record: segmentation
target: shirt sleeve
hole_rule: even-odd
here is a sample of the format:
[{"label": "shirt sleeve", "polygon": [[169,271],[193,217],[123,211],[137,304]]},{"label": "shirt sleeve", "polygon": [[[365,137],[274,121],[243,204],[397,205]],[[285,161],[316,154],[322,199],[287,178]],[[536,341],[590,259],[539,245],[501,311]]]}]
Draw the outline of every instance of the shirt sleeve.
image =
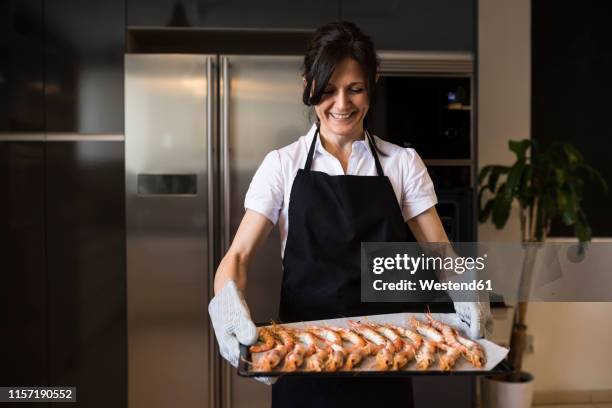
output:
[{"label": "shirt sleeve", "polygon": [[405,222],[437,204],[437,198],[433,183],[422,160],[413,148],[407,148],[405,151],[405,156],[403,184],[402,212]]},{"label": "shirt sleeve", "polygon": [[279,152],[275,150],[266,155],[263,161],[252,178],[250,185],[245,197],[244,209],[250,209],[263,215],[271,221],[274,225],[277,223],[283,203],[284,191],[284,186]]}]

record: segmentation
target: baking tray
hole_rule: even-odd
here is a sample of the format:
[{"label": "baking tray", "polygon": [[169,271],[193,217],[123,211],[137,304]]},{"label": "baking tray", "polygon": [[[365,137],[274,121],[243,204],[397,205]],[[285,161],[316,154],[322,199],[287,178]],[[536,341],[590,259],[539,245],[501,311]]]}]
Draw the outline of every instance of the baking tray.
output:
[{"label": "baking tray", "polygon": [[[385,371],[366,369],[360,370],[356,369],[344,371],[322,372],[299,370],[291,372],[276,370],[265,372],[251,370],[249,361],[253,360],[248,346],[240,344],[240,360],[238,366],[238,375],[244,377],[271,377],[286,376],[319,378],[364,377],[405,377],[426,375],[449,376],[487,376],[508,373],[512,371],[512,367],[506,359],[507,350],[487,340],[481,339],[477,341],[484,347],[488,348],[487,359],[493,356],[496,361],[488,361],[488,365],[495,364],[491,367],[478,369],[471,366],[461,357],[456,366],[462,368],[443,371],[437,368],[437,359],[429,369],[421,370],[415,367],[414,359],[405,367],[399,370],[391,370]],[[386,315],[364,316],[296,323],[282,324],[289,327],[295,327],[311,325],[318,325],[347,326],[347,320],[366,320],[379,323],[392,323],[406,326],[411,317],[415,316],[421,320],[425,319],[423,314],[415,313],[400,313]],[[452,314],[433,313],[433,317],[439,320],[448,322]],[[465,328],[458,328],[465,336]]]},{"label": "baking tray", "polygon": [[342,378],[365,377],[406,377],[424,375],[428,376],[432,375],[443,376],[485,376],[503,374],[508,373],[513,371],[508,361],[504,359],[491,370],[457,370],[443,371],[436,369],[419,370],[407,369],[380,371],[360,371],[356,370],[346,371],[321,372],[309,371],[299,371],[289,372],[277,370],[269,372],[255,371],[250,370],[250,364],[244,360],[250,361],[250,355],[249,346],[240,344],[240,354],[241,358],[239,362],[237,371],[239,376],[244,377],[272,377],[287,376],[300,377],[323,378]]}]

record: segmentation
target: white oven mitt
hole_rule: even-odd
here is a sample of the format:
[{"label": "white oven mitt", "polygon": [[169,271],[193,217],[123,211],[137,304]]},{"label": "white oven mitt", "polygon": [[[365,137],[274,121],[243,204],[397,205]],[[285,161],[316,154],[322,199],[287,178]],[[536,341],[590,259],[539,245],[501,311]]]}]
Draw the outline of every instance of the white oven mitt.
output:
[{"label": "white oven mitt", "polygon": [[490,335],[493,329],[493,322],[490,310],[490,306],[489,302],[454,302],[454,307],[458,317],[461,321],[467,325],[467,334],[474,339],[491,336]]},{"label": "white oven mitt", "polygon": [[[242,295],[236,286],[235,282],[230,280],[223,287],[215,297],[211,300],[208,310],[222,357],[226,359],[232,366],[237,367],[240,356],[240,351],[239,344],[250,345],[256,342],[258,335],[255,324],[252,322],[247,304]],[[268,385],[273,384],[276,379],[265,377],[254,377],[255,379]]]}]

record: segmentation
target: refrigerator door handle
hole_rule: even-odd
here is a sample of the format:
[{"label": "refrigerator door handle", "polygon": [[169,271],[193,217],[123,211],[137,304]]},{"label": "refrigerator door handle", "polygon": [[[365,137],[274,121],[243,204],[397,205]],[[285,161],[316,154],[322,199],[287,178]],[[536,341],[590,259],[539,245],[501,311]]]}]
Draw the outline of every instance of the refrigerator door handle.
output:
[{"label": "refrigerator door handle", "polygon": [[224,55],[221,59],[221,81],[222,85],[221,96],[221,140],[222,148],[223,176],[223,215],[222,219],[223,225],[223,244],[222,253],[228,250],[230,245],[230,179],[229,137],[229,109],[230,89],[229,66],[229,58]]},{"label": "refrigerator door handle", "polygon": [[[208,194],[207,207],[208,229],[208,295],[207,299],[212,299],[214,295],[215,255],[214,256],[215,242],[214,238],[216,218],[215,215],[215,179],[217,176],[214,163],[214,156],[216,151],[214,134],[216,130],[216,117],[214,113],[216,110],[216,56],[206,56],[206,82],[207,86],[206,107],[207,124],[206,131],[207,154]],[[212,324],[208,318],[208,314],[206,314],[208,322],[209,348],[209,388],[211,391],[209,394],[209,407],[216,407],[221,405],[221,396],[219,392],[218,375],[220,371],[220,361],[216,346],[216,339],[212,328]]]},{"label": "refrigerator door handle", "polygon": [[210,300],[214,295],[215,247],[215,242],[214,238],[215,234],[216,219],[215,214],[215,189],[217,174],[215,168],[215,162],[216,146],[215,133],[217,125],[215,113],[216,109],[216,83],[217,79],[216,70],[216,56],[208,56],[206,59],[206,77],[207,85],[206,114],[208,118],[206,132],[207,151],[208,197],[208,215],[208,253],[209,251],[208,264],[210,273],[208,275],[209,281],[208,294]]},{"label": "refrigerator door handle", "polygon": [[[221,221],[222,245],[220,253],[221,260],[230,245],[230,192],[230,168],[229,145],[229,112],[230,90],[229,65],[229,57],[225,56],[221,56],[220,67],[220,127],[222,171],[222,213]],[[222,406],[232,407],[231,385],[232,381],[232,375],[231,366],[226,363],[222,363],[221,367],[222,385]]]}]

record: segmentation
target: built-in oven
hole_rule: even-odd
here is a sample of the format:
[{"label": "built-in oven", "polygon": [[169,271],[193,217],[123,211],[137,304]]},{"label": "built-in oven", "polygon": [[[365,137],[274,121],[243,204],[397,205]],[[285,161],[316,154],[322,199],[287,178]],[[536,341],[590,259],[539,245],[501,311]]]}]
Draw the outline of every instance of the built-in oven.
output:
[{"label": "built-in oven", "polygon": [[414,148],[426,164],[435,186],[438,199],[437,209],[450,241],[476,241],[476,203],[474,191],[477,170],[475,148],[473,99],[473,58],[471,53],[381,52],[380,78],[377,83],[376,95],[367,119],[369,128],[377,135],[400,146]]}]

